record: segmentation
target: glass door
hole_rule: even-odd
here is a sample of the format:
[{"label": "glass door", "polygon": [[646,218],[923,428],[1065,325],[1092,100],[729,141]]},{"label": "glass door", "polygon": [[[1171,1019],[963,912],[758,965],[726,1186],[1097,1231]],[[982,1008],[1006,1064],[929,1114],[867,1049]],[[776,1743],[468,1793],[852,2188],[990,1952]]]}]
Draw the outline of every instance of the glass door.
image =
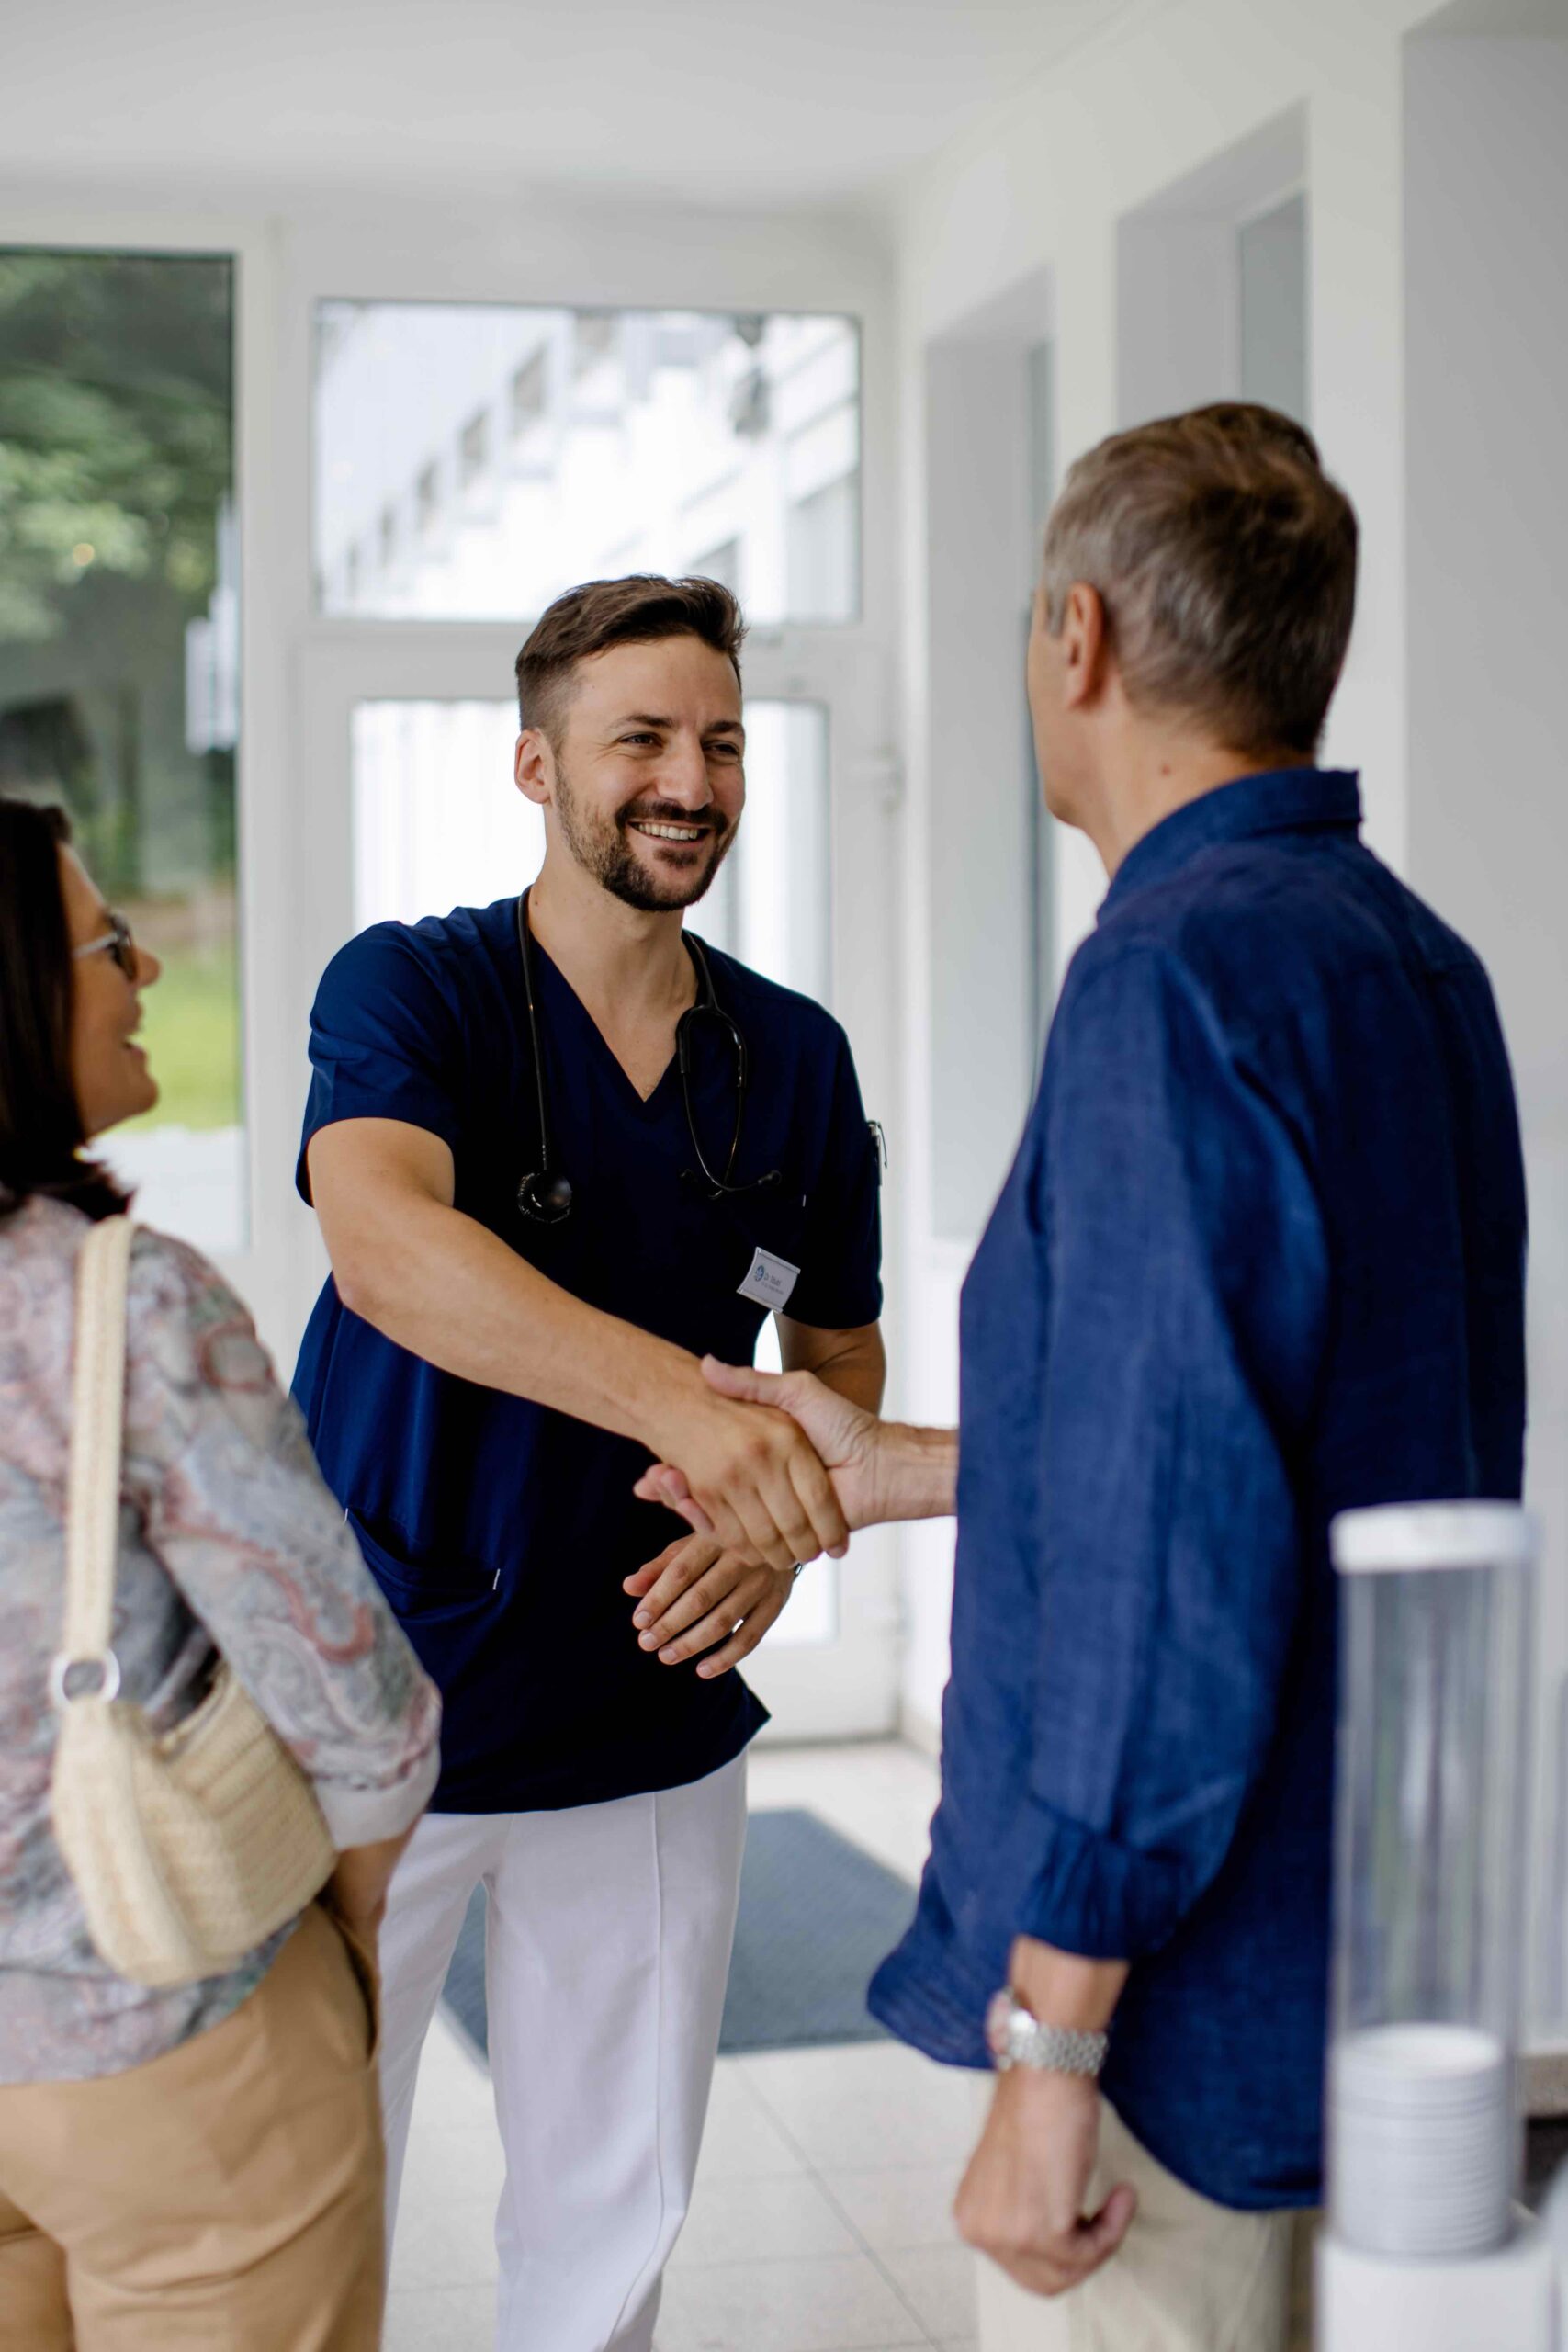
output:
[{"label": "glass door", "polygon": [[[538,870],[543,824],[513,786],[513,662],[532,616],[577,581],[643,571],[716,576],[737,592],[753,628],[746,645],[749,805],[742,833],[694,929],[767,974],[830,1005],[850,1032],[872,1114],[888,1116],[894,1081],[894,954],[886,677],[862,618],[860,328],[844,315],[623,309],[325,296],[310,301],[311,485],[310,601],[297,683],[299,787],[308,810],[291,885],[301,959],[317,971],[353,929],[515,892]],[[896,1548],[880,1532],[859,1539],[847,1565],[815,1564],[750,1671],[785,1737],[888,1732],[897,1717]],[[300,1321],[324,1269],[316,1238],[290,1272]]]}]

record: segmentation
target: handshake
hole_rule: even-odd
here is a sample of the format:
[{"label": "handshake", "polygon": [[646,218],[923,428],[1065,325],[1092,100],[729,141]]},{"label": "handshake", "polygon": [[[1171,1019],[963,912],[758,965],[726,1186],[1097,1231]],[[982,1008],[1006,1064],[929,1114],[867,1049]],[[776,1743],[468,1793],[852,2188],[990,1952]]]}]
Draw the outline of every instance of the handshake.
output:
[{"label": "handshake", "polygon": [[709,1679],[728,1670],[755,1647],[786,1604],[801,1565],[823,1554],[841,1559],[852,1531],[881,1521],[945,1514],[953,1509],[957,1434],[886,1423],[807,1371],[773,1374],[704,1359],[700,1369],[708,1399],[671,1412],[660,1434],[660,1457],[636,1484],[638,1498],[664,1505],[687,1521],[689,1532],[626,1580],[640,1646],[671,1666],[701,1656],[697,1675]]}]

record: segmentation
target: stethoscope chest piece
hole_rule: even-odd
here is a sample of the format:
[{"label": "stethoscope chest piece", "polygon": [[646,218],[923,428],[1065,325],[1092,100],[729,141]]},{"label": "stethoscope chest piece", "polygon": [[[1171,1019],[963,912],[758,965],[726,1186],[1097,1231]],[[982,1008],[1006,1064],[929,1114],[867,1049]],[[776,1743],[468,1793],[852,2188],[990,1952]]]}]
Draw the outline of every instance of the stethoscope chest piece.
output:
[{"label": "stethoscope chest piece", "polygon": [[552,1225],[563,1222],[570,1213],[573,1201],[573,1191],[570,1180],[562,1174],[543,1169],[524,1177],[517,1189],[516,1205],[523,1214],[541,1223]]}]

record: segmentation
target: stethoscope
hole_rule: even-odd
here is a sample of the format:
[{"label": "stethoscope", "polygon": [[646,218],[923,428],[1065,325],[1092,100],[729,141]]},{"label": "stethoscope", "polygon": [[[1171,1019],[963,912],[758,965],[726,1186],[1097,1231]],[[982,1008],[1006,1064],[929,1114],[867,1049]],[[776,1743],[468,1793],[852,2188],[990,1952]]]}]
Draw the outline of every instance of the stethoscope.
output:
[{"label": "stethoscope", "polygon": [[[698,999],[681,1017],[676,1029],[676,1059],[687,1126],[698,1170],[682,1171],[686,1181],[704,1183],[713,1199],[758,1193],[782,1183],[782,1170],[775,1169],[747,1183],[732,1182],[741,1136],[749,1081],[749,1057],[743,1033],[717,1001],[706,951],[700,940],[686,933],[683,940],[697,972]],[[515,1204],[522,1214],[547,1224],[560,1224],[570,1214],[574,1201],[571,1182],[554,1166],[537,1006],[531,930],[527,914],[528,890],[517,901],[516,922],[536,1100],[541,1165],[519,1182]],[[734,1123],[723,1176],[716,1175],[707,1162],[696,1123],[692,1093],[694,1043],[699,1021],[716,1023],[726,1035],[734,1059],[736,1093]]]}]

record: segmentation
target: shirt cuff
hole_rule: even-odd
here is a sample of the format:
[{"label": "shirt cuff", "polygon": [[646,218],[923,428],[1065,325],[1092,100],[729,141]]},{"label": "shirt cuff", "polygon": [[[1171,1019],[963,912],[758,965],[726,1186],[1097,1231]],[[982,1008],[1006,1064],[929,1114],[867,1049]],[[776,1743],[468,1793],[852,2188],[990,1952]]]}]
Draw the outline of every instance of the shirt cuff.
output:
[{"label": "shirt cuff", "polygon": [[330,1836],[338,1852],[397,1837],[414,1824],[426,1810],[439,1777],[440,1751],[434,1742],[412,1770],[391,1788],[373,1788],[340,1781],[317,1781],[312,1784]]},{"label": "shirt cuff", "polygon": [[[1066,1952],[1094,1960],[1135,1961],[1159,1949],[1176,1932],[1193,1900],[1193,1874],[1186,1864],[1170,1856],[1139,1851],[1096,1833],[1038,1803],[1023,1808],[1013,1839],[1014,1850],[970,1897],[963,1922],[965,1938],[984,1944],[1000,1934],[1024,1934]],[[992,1912],[999,1895],[1006,1904],[1005,1917]]]}]

